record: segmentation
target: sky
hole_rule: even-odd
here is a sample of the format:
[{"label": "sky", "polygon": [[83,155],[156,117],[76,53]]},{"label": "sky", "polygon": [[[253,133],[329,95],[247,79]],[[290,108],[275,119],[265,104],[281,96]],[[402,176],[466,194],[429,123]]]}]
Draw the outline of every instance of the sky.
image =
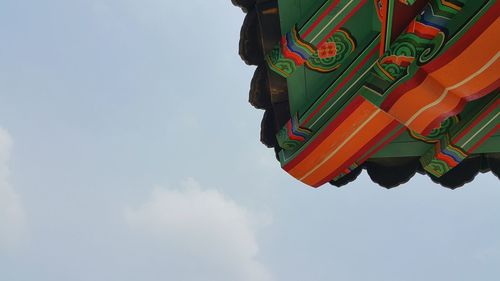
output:
[{"label": "sky", "polygon": [[0,279],[8,281],[160,281],[266,281],[341,280],[345,281],[496,280],[500,274],[500,184],[492,174],[479,175],[472,184],[454,191],[433,184],[428,178],[417,175],[407,185],[388,191],[371,182],[364,172],[356,182],[344,188],[323,187],[319,189],[308,188],[281,170],[273,152],[258,142],[261,112],[248,104],[248,88],[255,67],[246,66],[238,56],[239,29],[245,15],[228,0],[198,0],[184,1],[162,0],[1,0],[0,9]]}]

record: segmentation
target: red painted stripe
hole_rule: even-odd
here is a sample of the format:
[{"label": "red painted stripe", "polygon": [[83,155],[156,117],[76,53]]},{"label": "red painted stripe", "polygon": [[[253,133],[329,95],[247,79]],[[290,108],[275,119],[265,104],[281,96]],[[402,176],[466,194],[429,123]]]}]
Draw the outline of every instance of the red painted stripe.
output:
[{"label": "red painted stripe", "polygon": [[291,140],[298,141],[300,141],[301,142],[305,140],[302,136],[298,136],[294,134],[293,129],[291,123],[292,122],[288,122],[287,124],[288,136]]},{"label": "red painted stripe", "polygon": [[319,42],[319,44],[317,44],[317,48],[320,48],[333,34],[335,32],[342,26],[346,23],[345,22],[353,16],[366,2],[366,0],[364,0],[358,4],[346,17],[344,17],[340,23],[325,37],[324,37],[322,41]]},{"label": "red painted stripe", "polygon": [[468,151],[469,154],[475,151],[480,146],[488,139],[494,134],[498,131],[500,130],[500,124],[499,124],[492,130],[483,138],[472,147]]},{"label": "red painted stripe", "polygon": [[474,94],[464,97],[464,98],[466,101],[470,101],[474,100],[479,99],[487,95],[500,88],[500,78],[498,79],[490,85]]},{"label": "red painted stripe", "polygon": [[282,168],[287,171],[291,170],[293,168],[303,160],[319,145],[336,129],[342,124],[344,120],[356,110],[365,100],[362,96],[358,96],[337,116],[334,119],[311,143],[307,144],[307,147],[298,155],[292,160],[288,163],[283,166]]},{"label": "red painted stripe", "polygon": [[412,26],[412,30],[411,33],[414,33],[418,35],[418,36],[426,39],[431,40],[437,36],[437,35],[441,30],[435,27],[431,26],[418,22],[414,19],[415,24]]},{"label": "red painted stripe", "polygon": [[456,137],[454,138],[453,143],[457,143],[458,142],[468,133],[475,127],[488,115],[500,105],[500,100],[497,99],[495,103],[491,106],[478,117],[477,117],[471,125],[467,126],[467,129],[462,132]]},{"label": "red painted stripe", "polygon": [[326,104],[327,103],[349,82],[351,82],[352,77],[358,73],[361,68],[365,65],[366,65],[367,61],[372,58],[375,54],[379,47],[378,43],[363,60],[360,64],[358,64],[354,70],[349,73],[348,77],[347,77],[334,89],[332,91],[328,96],[306,119],[303,123],[305,125],[323,108]]},{"label": "red painted stripe", "polygon": [[317,20],[306,30],[302,36],[304,38],[310,34],[318,25],[338,4],[340,1],[341,0],[337,0],[330,4],[330,5],[325,12],[323,12]]},{"label": "red painted stripe", "polygon": [[292,132],[288,134],[288,136],[291,140],[303,142],[305,139],[302,137],[300,137],[292,134],[294,133]]},{"label": "red painted stripe", "polygon": [[[383,1],[383,4],[385,8],[385,12],[380,16],[384,17],[380,20],[382,20],[381,40],[382,44],[380,46],[380,50],[379,55],[382,56],[385,52],[388,46],[387,47],[385,43],[388,31],[387,29],[388,21],[388,16],[389,10],[388,1]],[[377,5],[376,1],[375,0],[375,5]]]},{"label": "red painted stripe", "polygon": [[304,62],[303,58],[296,54],[292,51],[288,49],[287,42],[285,37],[282,37],[282,42],[281,40],[283,55],[284,57],[290,59],[294,61],[296,65],[302,65]]},{"label": "red painted stripe", "polygon": [[[322,180],[317,183],[312,186],[314,187],[318,187],[328,182],[338,176],[344,170],[351,166],[352,164],[377,143],[382,139],[395,130],[399,125],[399,121],[394,120],[384,128],[377,136],[373,138],[367,143],[350,158],[345,162],[337,169]],[[372,151],[372,155],[378,151],[376,150]]]},{"label": "red painted stripe", "polygon": [[444,161],[448,166],[452,168],[458,165],[460,163],[457,163],[455,159],[452,158],[452,157],[445,154],[441,152],[441,146],[439,146],[439,150],[436,154],[436,159]]},{"label": "red painted stripe", "polygon": [[371,152],[359,160],[359,164],[363,163],[376,153],[379,151],[394,140],[395,139],[400,136],[403,132],[407,131],[407,128],[403,126],[403,127],[389,138],[375,149],[375,150]]}]

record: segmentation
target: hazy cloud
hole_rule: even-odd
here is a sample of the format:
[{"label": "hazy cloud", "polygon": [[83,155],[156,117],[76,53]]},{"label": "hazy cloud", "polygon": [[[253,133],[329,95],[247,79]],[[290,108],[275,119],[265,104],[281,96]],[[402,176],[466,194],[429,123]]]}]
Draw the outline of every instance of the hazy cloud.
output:
[{"label": "hazy cloud", "polygon": [[9,174],[9,162],[10,152],[12,145],[12,138],[6,130],[0,128],[0,249],[11,249],[17,246],[24,233],[25,227],[25,213],[18,195],[12,187],[8,180]]},{"label": "hazy cloud", "polygon": [[[181,188],[175,189],[155,188],[149,201],[139,207],[126,210],[126,219],[130,226],[152,237],[164,242],[176,259],[186,258],[193,266],[192,270],[198,272],[189,276],[189,280],[242,280],[255,281],[272,280],[271,276],[264,265],[256,259],[259,249],[256,234],[258,227],[269,223],[270,219],[264,216],[253,213],[227,198],[217,190],[209,189],[202,189],[198,183],[191,179],[181,184]],[[186,272],[180,274],[186,275]]]}]

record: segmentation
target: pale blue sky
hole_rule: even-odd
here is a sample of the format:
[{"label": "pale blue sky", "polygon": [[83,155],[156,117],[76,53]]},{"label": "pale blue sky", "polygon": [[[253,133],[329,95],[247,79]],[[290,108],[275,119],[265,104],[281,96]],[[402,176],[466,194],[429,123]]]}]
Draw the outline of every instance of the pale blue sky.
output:
[{"label": "pale blue sky", "polygon": [[205,1],[139,0],[2,0],[0,7],[0,281],[87,281],[228,280],[269,281],[340,280],[344,281],[497,280],[500,273],[500,190],[497,178],[490,174],[478,176],[475,182],[462,189],[451,191],[433,184],[425,177],[417,176],[404,187],[388,191],[370,182],[365,174],[347,188],[337,189],[328,186],[313,191],[282,172],[271,151],[259,143],[259,129],[262,113],[246,103],[249,84],[254,68],[246,66],[237,55],[239,32],[244,14],[227,0]]}]

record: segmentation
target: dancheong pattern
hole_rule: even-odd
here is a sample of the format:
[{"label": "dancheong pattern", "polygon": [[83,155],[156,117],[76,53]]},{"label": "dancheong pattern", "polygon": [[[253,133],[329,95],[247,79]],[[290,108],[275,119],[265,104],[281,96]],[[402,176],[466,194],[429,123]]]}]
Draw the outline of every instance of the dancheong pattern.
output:
[{"label": "dancheong pattern", "polygon": [[[437,0],[426,6],[423,11],[408,27],[405,33],[399,36],[384,55],[378,60],[367,81],[366,87],[382,95],[391,90],[393,86],[398,84],[406,77],[410,77],[410,66],[414,64],[419,66],[423,65],[432,60],[441,49],[445,42],[446,34],[446,26],[449,22],[459,11],[440,4],[440,0]],[[461,9],[457,5],[456,9]]]},{"label": "dancheong pattern", "polygon": [[381,159],[394,158],[408,158],[434,178],[444,178],[459,166],[486,154],[500,153],[500,39],[500,4],[494,0],[299,0],[279,2],[280,22],[283,36],[275,48],[267,51],[266,62],[270,70],[267,77],[286,82],[289,111],[277,123],[285,125],[275,130],[277,143],[276,149],[282,168],[292,176],[310,186],[317,187],[329,181],[348,180],[362,168],[368,168]]},{"label": "dancheong pattern", "polygon": [[356,42],[352,35],[345,29],[340,29],[321,46],[314,55],[309,58],[305,63],[308,68],[320,72],[329,72],[333,71],[337,69],[341,66],[342,62],[346,60],[356,49]]},{"label": "dancheong pattern", "polygon": [[[423,141],[434,144],[434,146],[422,156],[420,161],[424,169],[431,174],[437,177],[442,176],[457,166],[479,147],[480,144],[498,129],[500,118],[500,108],[499,91],[492,93],[485,103],[473,114],[469,114],[468,118],[461,123],[458,117],[449,118],[444,122],[440,128],[433,131],[432,136],[424,137]],[[415,133],[416,137],[419,135]]]},{"label": "dancheong pattern", "polygon": [[316,52],[316,48],[301,38],[295,26],[290,33],[289,32],[282,37],[281,44],[276,46],[266,57],[266,60],[270,68],[281,76],[286,77],[290,76],[295,70],[299,66],[303,65],[308,58]]},{"label": "dancheong pattern", "polygon": [[292,150],[298,147],[302,144],[309,138],[312,133],[312,131],[304,127],[300,127],[298,117],[296,114],[277,134],[277,140],[280,147],[286,150]]}]

